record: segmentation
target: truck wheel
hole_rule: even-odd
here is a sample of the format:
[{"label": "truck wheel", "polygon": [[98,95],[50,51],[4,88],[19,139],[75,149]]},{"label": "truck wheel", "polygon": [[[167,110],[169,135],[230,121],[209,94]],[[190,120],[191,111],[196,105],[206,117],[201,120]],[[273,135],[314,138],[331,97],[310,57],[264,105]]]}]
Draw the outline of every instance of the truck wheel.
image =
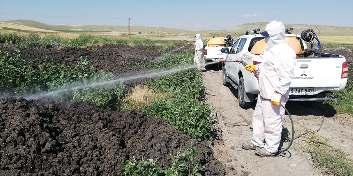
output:
[{"label": "truck wheel", "polygon": [[220,62],[216,64],[218,65],[217,68],[218,70],[222,70],[224,66],[222,66],[224,65]]},{"label": "truck wheel", "polygon": [[224,86],[228,86],[229,84],[229,79],[227,75],[226,76],[226,72],[224,66],[222,67],[223,73],[223,84]]},{"label": "truck wheel", "polygon": [[244,82],[244,78],[242,77],[240,77],[239,82],[238,89],[237,94],[238,92],[238,97],[239,105],[241,108],[246,109],[249,107],[250,103],[249,103],[245,101],[247,97],[245,96],[247,96],[245,90]]}]

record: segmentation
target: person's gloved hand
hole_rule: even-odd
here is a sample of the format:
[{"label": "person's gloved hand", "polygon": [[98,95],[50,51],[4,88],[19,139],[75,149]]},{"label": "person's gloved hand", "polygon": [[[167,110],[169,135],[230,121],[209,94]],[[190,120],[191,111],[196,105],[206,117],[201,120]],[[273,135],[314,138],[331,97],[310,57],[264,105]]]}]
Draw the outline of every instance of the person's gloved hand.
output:
[{"label": "person's gloved hand", "polygon": [[274,93],[276,94],[272,97],[271,102],[273,106],[281,106],[281,94],[277,93]]},{"label": "person's gloved hand", "polygon": [[281,105],[280,100],[272,99],[271,98],[271,102],[273,106],[280,106]]},{"label": "person's gloved hand", "polygon": [[252,64],[249,64],[245,66],[245,69],[250,72],[254,72],[258,69],[257,68],[256,66]]}]

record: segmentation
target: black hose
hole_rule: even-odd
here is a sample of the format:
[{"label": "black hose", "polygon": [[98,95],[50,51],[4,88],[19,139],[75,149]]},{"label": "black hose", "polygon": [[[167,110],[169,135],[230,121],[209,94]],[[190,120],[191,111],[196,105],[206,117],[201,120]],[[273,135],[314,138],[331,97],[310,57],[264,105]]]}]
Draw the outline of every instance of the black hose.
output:
[{"label": "black hose", "polygon": [[287,108],[285,108],[285,105],[282,105],[282,106],[285,110],[285,111],[287,114],[288,119],[290,120],[291,128],[291,140],[290,138],[289,143],[286,147],[279,150],[278,153],[279,154],[283,153],[289,150],[293,143],[294,139],[295,131],[294,126],[294,122],[292,118],[290,113],[289,112]]}]

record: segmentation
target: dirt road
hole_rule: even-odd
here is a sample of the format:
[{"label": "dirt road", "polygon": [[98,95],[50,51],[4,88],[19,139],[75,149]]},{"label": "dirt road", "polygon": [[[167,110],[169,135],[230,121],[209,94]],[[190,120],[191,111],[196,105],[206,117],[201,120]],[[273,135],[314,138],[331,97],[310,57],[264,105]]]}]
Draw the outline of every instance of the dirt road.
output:
[{"label": "dirt road", "polygon": [[[291,158],[285,157],[261,158],[255,155],[253,151],[245,151],[241,149],[241,144],[250,140],[251,136],[251,117],[253,112],[253,108],[246,110],[239,108],[237,99],[229,88],[222,85],[222,71],[209,71],[203,73],[203,77],[209,104],[213,107],[217,117],[219,127],[222,131],[222,139],[215,145],[214,150],[217,158],[227,166],[228,170],[227,175],[260,175],[264,176],[289,175],[307,176],[318,175],[322,175],[319,170],[313,167],[310,155],[302,151],[300,146],[301,138],[296,139],[291,150]],[[296,136],[299,136],[309,130],[315,130],[320,129],[318,134],[328,139],[330,144],[353,156],[353,134],[351,128],[353,123],[350,119],[343,116],[335,116],[336,113],[332,107],[316,104],[300,104],[294,103],[288,104],[288,108],[293,115],[296,129]]]}]

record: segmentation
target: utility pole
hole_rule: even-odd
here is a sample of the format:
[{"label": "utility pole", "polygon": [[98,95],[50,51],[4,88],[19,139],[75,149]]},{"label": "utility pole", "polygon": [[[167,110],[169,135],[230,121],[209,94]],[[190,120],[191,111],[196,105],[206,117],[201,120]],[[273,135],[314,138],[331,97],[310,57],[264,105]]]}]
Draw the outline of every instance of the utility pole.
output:
[{"label": "utility pole", "polygon": [[131,23],[132,19],[130,16],[128,19],[128,35],[131,35]]}]

